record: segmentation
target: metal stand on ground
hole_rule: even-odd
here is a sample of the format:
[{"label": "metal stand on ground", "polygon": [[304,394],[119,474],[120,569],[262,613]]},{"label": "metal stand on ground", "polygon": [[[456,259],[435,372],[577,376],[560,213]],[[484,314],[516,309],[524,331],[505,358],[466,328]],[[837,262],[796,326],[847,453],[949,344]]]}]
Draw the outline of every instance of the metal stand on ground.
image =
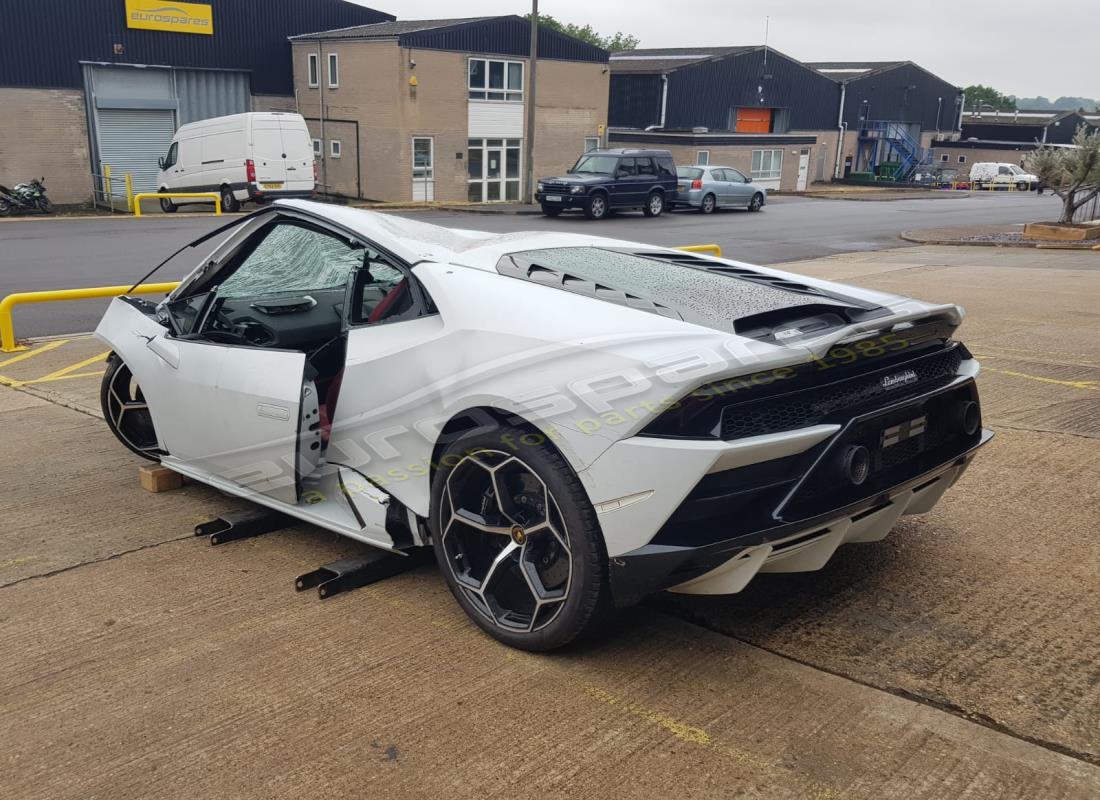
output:
[{"label": "metal stand on ground", "polygon": [[301,591],[317,586],[319,598],[324,599],[340,593],[372,584],[416,568],[433,560],[431,548],[423,547],[410,551],[405,555],[381,551],[359,558],[341,559],[322,566],[297,578],[295,584],[296,590]]},{"label": "metal stand on ground", "polygon": [[218,545],[237,540],[254,537],[289,527],[298,523],[295,519],[279,512],[267,510],[227,513],[213,520],[197,525],[195,529],[195,536],[209,536],[210,545]]}]

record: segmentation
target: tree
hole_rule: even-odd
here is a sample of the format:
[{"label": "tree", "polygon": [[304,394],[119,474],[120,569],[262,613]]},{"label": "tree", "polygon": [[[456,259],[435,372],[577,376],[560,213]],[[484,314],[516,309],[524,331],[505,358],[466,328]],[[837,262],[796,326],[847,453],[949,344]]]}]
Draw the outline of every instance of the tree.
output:
[{"label": "tree", "polygon": [[1073,147],[1055,147],[1043,145],[1025,159],[1025,167],[1056,193],[1064,202],[1059,224],[1072,224],[1075,212],[1100,193],[1100,131],[1089,134],[1087,125],[1080,125],[1073,139]]},{"label": "tree", "polygon": [[1035,97],[1013,97],[1018,108],[1038,110],[1066,110],[1095,109],[1100,107],[1100,101],[1092,98],[1067,96],[1061,96],[1054,100],[1050,100],[1042,95]]},{"label": "tree", "polygon": [[1017,108],[1016,102],[1012,97],[1002,94],[993,88],[982,85],[973,85],[964,88],[966,108],[981,110],[986,107],[990,107],[995,110],[1013,110]]},{"label": "tree", "polygon": [[[615,52],[636,49],[641,41],[633,35],[617,32],[611,36],[602,36],[589,25],[580,26],[572,23],[564,23],[551,16],[539,14],[539,24],[611,52]],[[530,20],[530,13],[524,16]]]}]

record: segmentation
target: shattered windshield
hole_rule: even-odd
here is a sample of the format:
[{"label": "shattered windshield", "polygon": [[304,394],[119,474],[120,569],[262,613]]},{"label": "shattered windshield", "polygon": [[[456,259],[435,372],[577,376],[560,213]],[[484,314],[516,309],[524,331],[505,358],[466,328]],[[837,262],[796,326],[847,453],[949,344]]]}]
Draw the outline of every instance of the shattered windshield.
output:
[{"label": "shattered windshield", "polygon": [[345,285],[351,272],[362,265],[364,250],[339,239],[308,227],[292,224],[279,224],[274,226],[230,276],[220,285],[218,295],[224,298],[257,296],[265,294],[327,289]]}]

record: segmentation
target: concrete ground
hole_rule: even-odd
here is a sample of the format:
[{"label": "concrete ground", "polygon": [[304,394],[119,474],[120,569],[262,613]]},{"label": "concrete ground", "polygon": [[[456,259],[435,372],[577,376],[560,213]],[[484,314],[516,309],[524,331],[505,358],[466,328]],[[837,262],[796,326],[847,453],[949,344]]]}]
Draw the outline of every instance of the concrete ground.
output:
[{"label": "concrete ground", "polygon": [[[778,195],[758,214],[732,210],[706,216],[694,211],[675,212],[652,220],[636,212],[620,213],[596,224],[575,213],[556,218],[431,210],[390,212],[446,226],[503,232],[556,230],[608,236],[663,245],[718,243],[729,257],[765,265],[838,253],[897,247],[899,230],[964,224],[1019,223],[1049,218],[1058,211],[1057,198],[1026,193],[1003,193],[962,196],[940,193],[931,198],[859,203]],[[132,284],[172,252],[229,221],[225,217],[155,214],[137,219],[131,217],[82,219],[16,218],[0,223],[0,298],[14,292]],[[105,300],[56,305],[19,307],[15,312],[16,332],[23,337],[91,331],[107,305]],[[191,252],[175,259],[158,274],[159,280],[177,280],[205,255]]]},{"label": "concrete ground", "polygon": [[555,796],[829,798],[1093,798],[1100,795],[1100,561],[1100,316],[1100,256],[1090,253],[915,247],[797,262],[790,269],[968,307],[962,337],[982,359],[983,415],[998,435],[933,513],[905,520],[885,542],[845,547],[821,573],[760,575],[742,594],[725,598],[658,597],[619,618],[600,640],[564,653],[540,657],[508,650],[484,636],[463,616],[432,567],[327,601],[291,589],[294,576],[358,548],[308,525],[214,549],[190,535],[192,526],[238,504],[198,484],[155,496],[138,488],[135,458],[115,442],[95,413],[103,346],[80,338],[41,343],[28,352],[0,358],[0,487],[0,766],[5,796],[54,798],[359,796],[430,797]]}]

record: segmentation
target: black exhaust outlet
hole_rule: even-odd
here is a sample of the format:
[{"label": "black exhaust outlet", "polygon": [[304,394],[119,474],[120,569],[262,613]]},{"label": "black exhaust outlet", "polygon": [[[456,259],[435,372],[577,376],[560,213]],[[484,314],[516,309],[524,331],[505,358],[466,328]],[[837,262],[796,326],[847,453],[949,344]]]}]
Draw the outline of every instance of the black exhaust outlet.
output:
[{"label": "black exhaust outlet", "polygon": [[839,465],[841,473],[854,485],[858,486],[865,482],[870,472],[870,452],[864,445],[849,445],[842,451]]},{"label": "black exhaust outlet", "polygon": [[966,436],[971,436],[978,432],[981,424],[980,412],[977,401],[964,401],[956,406],[954,413],[955,421],[956,425],[961,429]]}]

